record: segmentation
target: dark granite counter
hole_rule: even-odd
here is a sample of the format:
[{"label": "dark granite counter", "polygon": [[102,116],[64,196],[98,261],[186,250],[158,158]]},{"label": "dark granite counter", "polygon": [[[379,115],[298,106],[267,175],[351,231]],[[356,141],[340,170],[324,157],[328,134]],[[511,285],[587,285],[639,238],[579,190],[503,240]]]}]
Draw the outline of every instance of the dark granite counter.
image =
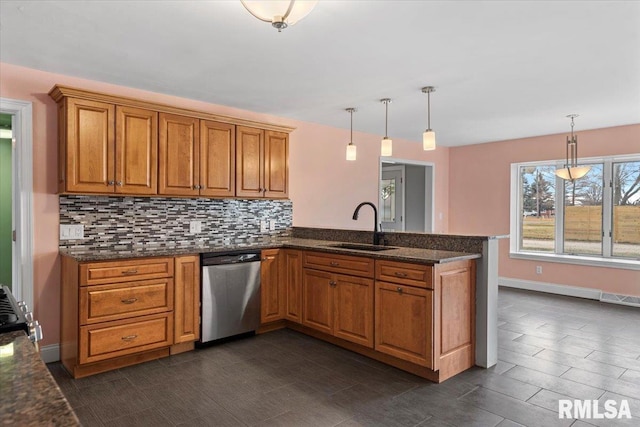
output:
[{"label": "dark granite counter", "polygon": [[60,426],[76,426],[80,424],[75,414],[30,340],[22,331],[0,334],[0,425],[39,426],[43,425]]},{"label": "dark granite counter", "polygon": [[64,249],[60,250],[61,254],[82,262],[145,257],[173,256],[250,249],[286,248],[312,250],[339,254],[367,256],[371,258],[429,264],[435,264],[468,259],[475,259],[481,257],[480,253],[476,253],[394,246],[391,250],[377,251],[359,250],[339,248],[335,247],[338,242],[331,240],[320,240],[291,237],[276,237],[237,245],[196,246],[188,247],[156,246],[132,247],[117,247],[107,250],[74,250]]}]

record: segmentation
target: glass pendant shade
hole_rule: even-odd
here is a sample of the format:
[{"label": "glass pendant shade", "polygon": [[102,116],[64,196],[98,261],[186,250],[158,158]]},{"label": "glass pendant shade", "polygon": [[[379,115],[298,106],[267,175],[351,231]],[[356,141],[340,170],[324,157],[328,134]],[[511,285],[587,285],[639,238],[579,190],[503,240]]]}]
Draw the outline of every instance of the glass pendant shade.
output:
[{"label": "glass pendant shade", "polygon": [[319,0],[240,0],[243,5],[253,16],[262,21],[272,23],[276,28],[280,29],[285,28],[289,25],[293,25],[308,15],[317,4]]},{"label": "glass pendant shade", "polygon": [[566,163],[564,168],[555,170],[555,174],[559,177],[563,179],[572,181],[584,177],[589,171],[591,166],[579,166],[577,161],[578,157],[577,147],[578,143],[577,135],[574,135],[573,131],[574,125],[574,119],[579,115],[575,114],[570,115],[566,116],[571,119],[571,137],[567,136],[566,147]]},{"label": "glass pendant shade", "polygon": [[436,150],[436,142],[435,133],[432,129],[427,129],[423,134],[423,149],[426,151]]},{"label": "glass pendant shade", "polygon": [[392,154],[392,139],[388,138],[389,137],[384,137],[381,142],[381,156],[391,156]]},{"label": "glass pendant shade", "polygon": [[569,167],[561,169],[556,170],[555,174],[561,178],[567,180],[572,180],[581,178],[589,172],[590,168],[589,166],[578,166],[574,167]]},{"label": "glass pendant shade", "polygon": [[351,143],[347,145],[346,152],[346,160],[351,161],[355,161],[357,157],[357,147],[353,144]]}]

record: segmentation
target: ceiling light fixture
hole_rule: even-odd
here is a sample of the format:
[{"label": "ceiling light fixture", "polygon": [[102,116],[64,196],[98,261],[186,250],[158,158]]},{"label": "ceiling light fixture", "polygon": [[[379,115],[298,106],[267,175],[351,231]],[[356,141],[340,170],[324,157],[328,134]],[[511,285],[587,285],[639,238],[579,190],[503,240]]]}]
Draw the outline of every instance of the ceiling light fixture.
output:
[{"label": "ceiling light fixture", "polygon": [[423,93],[427,93],[428,97],[428,111],[427,109],[428,123],[427,128],[423,134],[423,148],[425,151],[436,150],[436,141],[435,132],[431,129],[430,124],[430,93],[435,92],[435,88],[432,86],[428,86],[421,89]]},{"label": "ceiling light fixture", "polygon": [[294,24],[307,16],[316,5],[319,0],[264,0],[260,1],[256,0],[240,0],[243,6],[256,18],[264,22],[268,22],[280,32],[289,26]]},{"label": "ceiling light fixture", "polygon": [[392,139],[388,138],[388,104],[391,103],[391,99],[385,98],[379,101],[385,104],[385,135],[381,142],[381,156],[392,156]]},{"label": "ceiling light fixture", "polygon": [[574,127],[574,119],[580,115],[577,114],[572,114],[565,116],[571,119],[571,137],[567,136],[566,155],[566,161],[565,168],[557,169],[555,173],[557,176],[563,179],[572,181],[581,178],[589,172],[591,166],[578,166],[577,161],[578,156],[577,149],[577,135],[574,135],[573,129]]},{"label": "ceiling light fixture", "polygon": [[356,159],[356,151],[357,149],[353,142],[353,113],[357,111],[356,108],[350,107],[351,108],[346,108],[346,111],[350,113],[351,119],[351,128],[350,126],[351,132],[350,141],[346,149],[346,160],[351,161],[355,161]]}]

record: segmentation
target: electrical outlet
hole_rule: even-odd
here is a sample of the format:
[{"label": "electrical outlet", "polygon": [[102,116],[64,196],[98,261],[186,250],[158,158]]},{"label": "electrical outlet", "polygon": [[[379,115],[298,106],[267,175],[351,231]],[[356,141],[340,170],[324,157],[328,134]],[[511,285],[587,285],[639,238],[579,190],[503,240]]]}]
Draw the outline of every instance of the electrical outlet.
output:
[{"label": "electrical outlet", "polygon": [[268,221],[266,220],[261,220],[260,223],[260,232],[267,232],[269,229]]},{"label": "electrical outlet", "polygon": [[540,275],[541,273],[542,275],[543,271],[542,266],[536,266],[536,274]]},{"label": "electrical outlet", "polygon": [[75,224],[71,225],[67,224],[60,224],[59,236],[59,240],[73,240],[84,239],[84,225],[80,224]]},{"label": "electrical outlet", "polygon": [[276,228],[276,221],[275,219],[271,219],[269,222],[269,229],[270,231],[274,231]]},{"label": "electrical outlet", "polygon": [[193,221],[190,221],[190,233],[193,234],[201,233],[202,229],[202,222],[197,220]]}]

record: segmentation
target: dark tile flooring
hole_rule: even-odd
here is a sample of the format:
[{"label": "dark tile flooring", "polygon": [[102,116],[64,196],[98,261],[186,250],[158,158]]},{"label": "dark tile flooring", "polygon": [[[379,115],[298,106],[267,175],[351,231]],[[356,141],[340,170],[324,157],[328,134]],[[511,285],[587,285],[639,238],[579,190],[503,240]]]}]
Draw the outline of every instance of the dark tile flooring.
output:
[{"label": "dark tile flooring", "polygon": [[[640,309],[579,299],[501,288],[499,294],[499,363],[491,369],[474,368],[438,385],[334,346],[289,330],[278,331],[78,380],[72,380],[58,362],[48,366],[82,422],[86,426],[240,426],[249,425],[272,426],[535,426],[640,425]],[[558,402],[560,398],[628,400],[634,418],[630,420],[567,420],[558,418]]]}]

